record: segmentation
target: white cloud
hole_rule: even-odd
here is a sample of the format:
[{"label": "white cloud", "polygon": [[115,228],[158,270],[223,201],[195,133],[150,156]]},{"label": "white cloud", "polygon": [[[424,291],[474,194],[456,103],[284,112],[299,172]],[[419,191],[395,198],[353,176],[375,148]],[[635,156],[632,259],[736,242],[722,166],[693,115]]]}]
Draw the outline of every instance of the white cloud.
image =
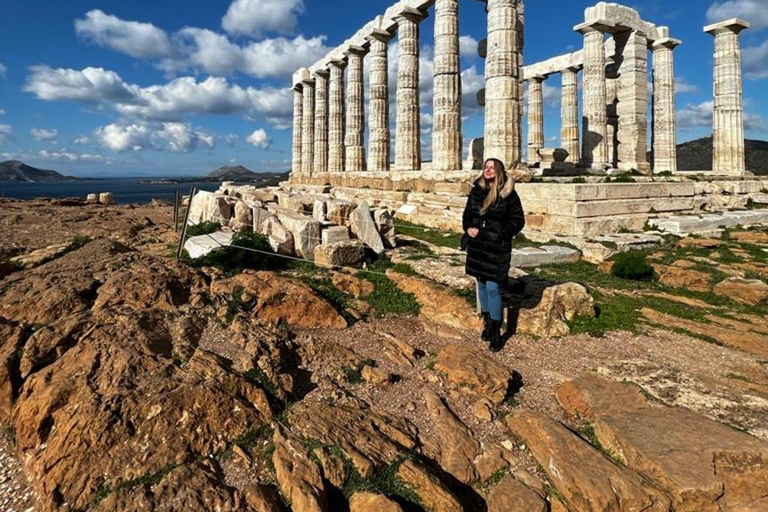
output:
[{"label": "white cloud", "polygon": [[0,124],[0,141],[2,141],[9,137],[13,132],[11,125],[5,124]]},{"label": "white cloud", "polygon": [[675,94],[697,93],[699,90],[698,86],[688,83],[685,77],[678,77],[675,82]]},{"label": "white cloud", "polygon": [[58,138],[58,130],[54,129],[44,129],[32,128],[30,132],[31,136],[38,141],[52,141]]},{"label": "white cloud", "polygon": [[4,77],[6,75],[7,71],[7,67],[1,63],[0,64],[0,77]]},{"label": "white cloud", "polygon": [[256,129],[246,140],[247,142],[256,147],[265,149],[269,147],[272,141],[264,129]]},{"label": "white cloud", "polygon": [[81,71],[69,69],[52,69],[45,66],[32,67],[25,87],[26,91],[34,93],[39,99],[50,101],[67,100],[96,105],[102,108],[111,108],[126,116],[155,121],[180,121],[189,114],[228,115],[262,115],[270,124],[288,126],[292,115],[292,92],[286,88],[278,89],[268,87],[258,89],[251,87],[245,88],[230,84],[225,78],[210,77],[200,82],[191,77],[178,78],[164,85],[156,85],[143,88],[136,85],[126,84],[116,73],[98,68],[87,68]]},{"label": "white cloud", "polygon": [[89,136],[81,135],[74,140],[74,144],[79,145],[85,145],[90,144],[91,140]]},{"label": "white cloud", "polygon": [[75,21],[76,33],[86,41],[121,52],[136,58],[160,58],[170,56],[173,52],[171,44],[165,31],[149,23],[122,20],[113,15],[109,15],[100,10],[92,10],[86,14],[86,18]]},{"label": "white cloud", "polygon": [[[684,130],[699,128],[707,128],[711,129],[713,125],[713,108],[714,103],[710,100],[697,104],[689,104],[677,112],[677,123],[678,127]],[[768,128],[768,121],[760,115],[746,112],[744,118],[745,130],[749,132],[765,133]]]},{"label": "white cloud", "polygon": [[107,148],[117,152],[132,151],[140,151],[150,149],[175,153],[187,153],[192,152],[199,147],[211,149],[215,147],[214,135],[202,131],[193,129],[190,125],[181,123],[150,123],[140,122],[127,124],[114,123],[100,128],[96,133],[97,140]]},{"label": "white cloud", "polygon": [[0,116],[6,115],[6,113],[4,109],[0,109]]},{"label": "white cloud", "polygon": [[[743,49],[742,56],[746,77],[753,80],[768,78],[768,41],[764,41],[761,45],[753,47],[747,47]],[[768,11],[768,6],[765,7]]]},{"label": "white cloud", "polygon": [[243,35],[258,38],[267,33],[291,34],[296,28],[298,15],[304,12],[304,5],[303,0],[235,0],[230,6],[222,21],[222,29],[233,35]]},{"label": "white cloud", "polygon": [[744,19],[752,24],[752,29],[757,30],[768,27],[768,2],[765,0],[728,0],[726,1],[717,1],[708,8],[707,15],[707,19],[709,23],[714,23],[737,17]]},{"label": "white cloud", "polygon": [[478,57],[478,41],[471,36],[467,35],[459,37],[460,49],[460,54],[462,58],[467,58],[469,59]]},{"label": "white cloud", "polygon": [[292,39],[280,38],[270,39],[251,44],[243,49],[244,61],[243,71],[258,78],[275,77],[290,77],[298,68],[310,65],[326,55],[331,49],[325,46],[326,37],[324,36],[307,39],[301,36]]},{"label": "white cloud", "polygon": [[107,162],[107,158],[102,155],[83,153],[85,154],[74,153],[64,149],[60,151],[54,151],[42,150],[38,152],[36,156],[44,160],[57,161],[80,162]]}]

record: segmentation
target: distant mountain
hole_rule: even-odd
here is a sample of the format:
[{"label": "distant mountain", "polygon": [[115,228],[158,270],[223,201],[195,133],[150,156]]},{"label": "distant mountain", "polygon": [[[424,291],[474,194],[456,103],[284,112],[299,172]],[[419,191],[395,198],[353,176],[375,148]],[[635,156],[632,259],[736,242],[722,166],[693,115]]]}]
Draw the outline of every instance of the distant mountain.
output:
[{"label": "distant mountain", "polygon": [[202,177],[177,178],[169,179],[166,178],[140,181],[140,183],[151,184],[177,184],[201,182],[216,183],[216,182],[231,181],[241,183],[246,183],[260,187],[275,186],[281,182],[287,180],[289,176],[289,171],[275,172],[267,172],[257,173],[252,171],[241,165],[236,166],[228,166],[222,167]]},{"label": "distant mountain", "polygon": [[[677,145],[677,151],[678,169],[682,171],[691,171],[712,170],[713,166],[713,137],[706,137]],[[746,169],[758,175],[768,175],[768,141],[745,140],[746,160]]]},{"label": "distant mountain", "polygon": [[8,161],[0,162],[0,182],[58,182],[81,181],[81,179],[63,175],[55,171],[35,168],[27,165],[20,161],[12,160]]},{"label": "distant mountain", "polygon": [[205,178],[214,178],[218,181],[238,181],[258,179],[264,176],[254,172],[241,165],[237,166],[226,166],[221,168],[206,175]]}]

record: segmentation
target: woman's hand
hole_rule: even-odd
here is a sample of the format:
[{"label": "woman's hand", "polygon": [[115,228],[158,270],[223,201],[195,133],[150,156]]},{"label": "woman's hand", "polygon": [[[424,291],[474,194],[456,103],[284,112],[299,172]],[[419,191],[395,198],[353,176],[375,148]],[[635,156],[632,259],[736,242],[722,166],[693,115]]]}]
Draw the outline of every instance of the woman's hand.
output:
[{"label": "woman's hand", "polygon": [[474,228],[470,228],[467,230],[467,234],[472,238],[476,238],[479,232],[479,230],[480,229],[472,227]]}]

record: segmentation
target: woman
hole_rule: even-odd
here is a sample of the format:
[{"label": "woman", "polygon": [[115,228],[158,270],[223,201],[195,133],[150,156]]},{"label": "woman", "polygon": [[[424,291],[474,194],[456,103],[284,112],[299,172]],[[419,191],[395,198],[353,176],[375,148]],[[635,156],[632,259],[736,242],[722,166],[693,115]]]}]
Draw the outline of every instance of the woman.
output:
[{"label": "woman", "polygon": [[478,293],[484,321],[483,339],[490,342],[490,349],[495,352],[504,348],[500,330],[502,319],[502,302],[500,287],[506,282],[510,268],[512,240],[523,228],[525,224],[524,214],[519,197],[514,189],[514,180],[506,174],[503,163],[499,159],[491,158],[485,161],[482,174],[474,182],[463,216],[463,228],[469,237],[467,249],[466,273],[477,279]]}]

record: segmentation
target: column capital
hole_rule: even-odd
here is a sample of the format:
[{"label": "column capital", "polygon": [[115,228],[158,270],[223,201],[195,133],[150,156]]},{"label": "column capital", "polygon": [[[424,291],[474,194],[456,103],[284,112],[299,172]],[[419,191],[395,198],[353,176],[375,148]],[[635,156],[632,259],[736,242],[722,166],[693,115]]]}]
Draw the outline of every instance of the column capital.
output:
[{"label": "column capital", "polygon": [[583,69],[583,65],[579,65],[577,66],[570,66],[563,69],[559,72],[562,74],[570,73],[577,74]]},{"label": "column capital", "polygon": [[[364,46],[351,45],[347,49],[343,51],[343,54],[348,57],[351,54],[363,56],[369,52],[369,47]],[[365,42],[366,46],[369,43]]]},{"label": "column capital", "polygon": [[528,78],[527,76],[526,81],[533,82],[537,82],[535,83],[542,84],[548,77],[548,75],[534,75],[529,77]]},{"label": "column capital", "polygon": [[608,21],[604,20],[593,20],[595,21],[585,22],[578,25],[574,26],[573,30],[580,33],[584,35],[597,32],[604,33],[611,32],[614,28],[614,24]]},{"label": "column capital", "polygon": [[730,32],[737,34],[746,29],[750,28],[750,23],[742,19],[737,18],[733,18],[721,22],[709,25],[704,27],[704,32],[714,36],[725,33]]},{"label": "column capital", "polygon": [[302,81],[302,85],[307,86],[313,87],[315,84],[317,79],[309,77],[305,77]]},{"label": "column capital", "polygon": [[303,85],[300,83],[296,84],[295,83],[291,89],[292,91],[302,93],[303,91]]},{"label": "column capital", "polygon": [[346,59],[332,59],[328,61],[328,66],[336,68],[343,69],[347,66],[348,63]]},{"label": "column capital", "polygon": [[321,78],[328,78],[330,74],[330,70],[326,68],[317,69],[314,73],[315,76]]},{"label": "column capital", "polygon": [[392,39],[393,35],[389,32],[385,30],[381,29],[374,29],[370,35],[366,36],[366,41],[372,42],[375,40],[387,43]]},{"label": "column capital", "polygon": [[682,40],[671,38],[663,38],[665,39],[660,39],[654,42],[651,47],[654,51],[658,49],[665,48],[671,50],[682,44]]},{"label": "column capital", "polygon": [[407,6],[400,12],[391,18],[399,23],[402,20],[417,22],[421,22],[428,17],[428,13],[412,7]]}]

